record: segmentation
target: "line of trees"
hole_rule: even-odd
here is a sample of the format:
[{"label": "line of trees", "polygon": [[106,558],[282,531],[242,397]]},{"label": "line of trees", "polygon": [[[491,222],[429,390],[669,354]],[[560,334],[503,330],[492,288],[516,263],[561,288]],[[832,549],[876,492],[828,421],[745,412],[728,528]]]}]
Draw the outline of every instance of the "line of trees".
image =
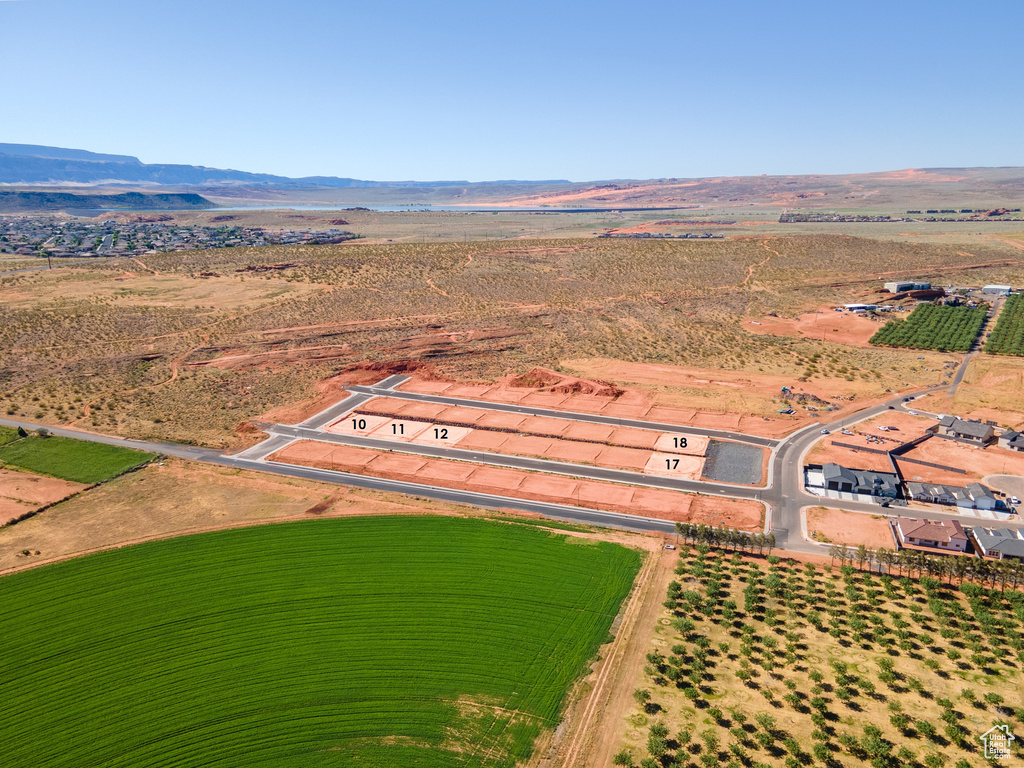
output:
[{"label": "line of trees", "polygon": [[877,568],[890,573],[895,570],[901,575],[931,576],[937,578],[945,578],[950,584],[955,577],[958,584],[968,580],[1004,589],[1008,586],[1015,588],[1024,581],[1024,563],[1016,559],[994,560],[958,555],[933,555],[917,550],[893,550],[882,548],[871,550],[862,544],[854,548],[843,545],[831,545],[829,555],[834,564],[837,560],[841,565],[856,565],[860,570]]},{"label": "line of trees", "polygon": [[700,543],[736,551],[741,550],[751,552],[756,550],[758,554],[770,553],[776,545],[776,539],[774,534],[752,533],[720,526],[711,526],[703,524],[675,523],[676,534],[682,538],[685,543]]}]

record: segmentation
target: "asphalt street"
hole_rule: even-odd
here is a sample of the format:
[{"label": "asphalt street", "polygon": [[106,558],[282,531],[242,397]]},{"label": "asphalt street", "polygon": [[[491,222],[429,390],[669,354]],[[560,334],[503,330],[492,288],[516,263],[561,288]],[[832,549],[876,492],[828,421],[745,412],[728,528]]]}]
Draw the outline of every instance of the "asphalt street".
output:
[{"label": "asphalt street", "polygon": [[446,502],[456,503],[497,510],[506,509],[535,513],[551,518],[570,522],[644,532],[674,534],[674,524],[668,521],[573,506],[552,504],[508,497],[363,476],[293,465],[270,463],[220,455],[206,460],[212,463],[243,469],[247,469],[373,490],[399,493]]},{"label": "asphalt street", "polygon": [[[778,549],[823,554],[828,547],[803,539],[801,509],[811,505],[875,514],[898,513],[896,509],[885,510],[878,505],[827,499],[810,494],[802,489],[803,457],[820,437],[823,428],[832,432],[895,408],[903,408],[903,394],[836,422],[813,424],[780,441],[737,433],[528,407],[394,391],[407,377],[392,376],[373,387],[349,387],[351,396],[297,425],[267,425],[268,440],[232,456],[221,451],[179,444],[126,439],[64,427],[45,427],[52,434],[156,453],[178,458],[374,490],[402,493],[414,496],[493,509],[514,509],[566,521],[671,535],[675,526],[669,521],[590,509],[369,477],[342,472],[269,462],[262,459],[299,438],[468,461],[527,470],[562,474],[711,495],[758,500],[767,505],[766,529],[775,534]],[[320,428],[376,396],[385,396],[614,425],[702,435],[772,448],[767,487],[759,488],[671,478],[607,469],[542,460],[328,433]],[[945,389],[952,393],[962,379],[968,356],[952,382],[913,393],[917,396]],[[37,424],[0,418],[0,425],[36,430]],[[984,527],[1019,527],[1017,523],[984,520]],[[964,520],[955,513],[928,512],[929,516]]]},{"label": "asphalt street", "polygon": [[[265,429],[269,434],[291,440],[298,439],[417,455],[434,458],[464,461],[514,469],[564,475],[664,489],[755,500],[763,490],[751,487],[667,477],[623,470],[610,469],[552,460],[537,459],[465,449],[409,443],[377,438],[338,434],[284,425],[274,425]],[[274,447],[263,455],[265,456],[280,448]],[[249,457],[256,458],[257,454],[250,452]]]}]

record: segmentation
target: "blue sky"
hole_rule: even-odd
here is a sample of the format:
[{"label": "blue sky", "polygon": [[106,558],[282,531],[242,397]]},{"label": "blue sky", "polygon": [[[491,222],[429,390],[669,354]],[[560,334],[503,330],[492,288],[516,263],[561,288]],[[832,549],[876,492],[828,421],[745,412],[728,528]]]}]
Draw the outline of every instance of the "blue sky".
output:
[{"label": "blue sky", "polygon": [[180,162],[290,175],[333,175],[372,179],[597,179],[874,171],[910,167],[1024,165],[1024,102],[1022,88],[1024,1],[1000,0],[984,3],[902,0],[883,2],[745,2],[518,0],[514,3],[314,0],[1,0],[0,141],[45,144],[135,155],[145,162]]}]

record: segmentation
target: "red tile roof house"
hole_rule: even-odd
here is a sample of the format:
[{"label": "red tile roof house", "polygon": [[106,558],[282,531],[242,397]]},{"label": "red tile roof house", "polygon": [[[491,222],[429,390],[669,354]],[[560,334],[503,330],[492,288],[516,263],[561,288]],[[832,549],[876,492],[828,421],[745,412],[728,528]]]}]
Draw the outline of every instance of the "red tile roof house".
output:
[{"label": "red tile roof house", "polygon": [[895,528],[901,544],[917,547],[928,547],[947,551],[964,552],[967,546],[968,538],[960,523],[955,520],[934,520],[899,517],[896,521]]}]

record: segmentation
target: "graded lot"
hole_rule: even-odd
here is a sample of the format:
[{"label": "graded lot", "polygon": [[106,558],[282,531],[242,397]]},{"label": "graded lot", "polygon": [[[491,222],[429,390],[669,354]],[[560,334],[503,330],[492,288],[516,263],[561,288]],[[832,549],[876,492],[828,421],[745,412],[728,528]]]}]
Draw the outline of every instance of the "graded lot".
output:
[{"label": "graded lot", "polygon": [[418,456],[415,462],[396,462],[400,454],[311,441],[296,441],[268,458],[273,461],[406,481],[561,504],[584,506],[610,511],[676,521],[722,525],[753,531],[762,526],[763,506],[755,501],[702,496],[660,489],[614,484],[441,459],[425,459],[420,465]]}]

